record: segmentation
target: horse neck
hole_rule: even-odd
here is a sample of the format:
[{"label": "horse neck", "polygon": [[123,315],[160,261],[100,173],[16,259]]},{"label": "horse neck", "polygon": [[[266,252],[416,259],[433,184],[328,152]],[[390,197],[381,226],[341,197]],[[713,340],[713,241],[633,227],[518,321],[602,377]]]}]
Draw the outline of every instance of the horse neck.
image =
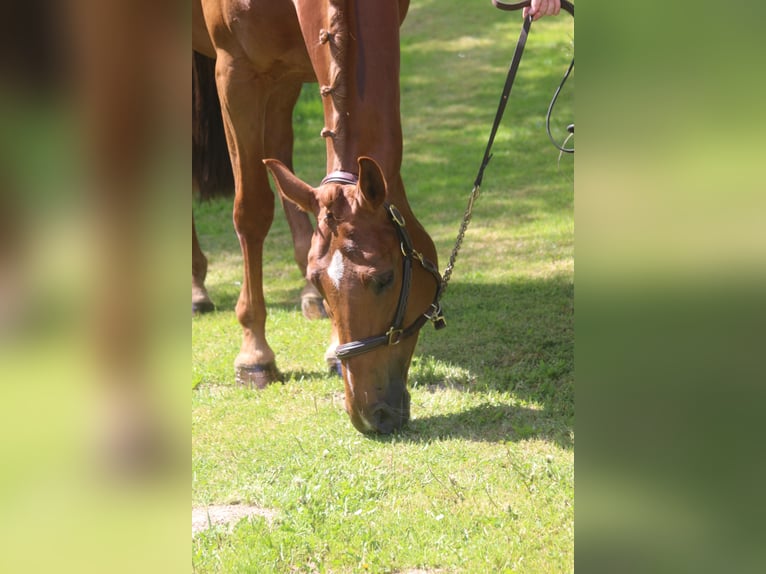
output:
[{"label": "horse neck", "polygon": [[[314,3],[303,0],[295,0],[302,29],[323,97],[327,154],[327,172],[336,171],[356,172],[358,158],[365,155],[374,158],[382,168],[389,184],[393,196],[404,195],[399,174],[402,158],[402,131],[400,115],[399,76],[399,38],[400,8],[397,2],[358,0],[328,0],[321,9]],[[330,32],[329,38],[321,32]]]}]

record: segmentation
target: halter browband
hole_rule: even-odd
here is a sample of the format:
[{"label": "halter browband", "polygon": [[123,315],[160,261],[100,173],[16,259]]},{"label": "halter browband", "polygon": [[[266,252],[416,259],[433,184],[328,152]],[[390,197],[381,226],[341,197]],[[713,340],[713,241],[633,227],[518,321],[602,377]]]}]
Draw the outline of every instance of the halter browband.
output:
[{"label": "halter browband", "polygon": [[358,176],[350,172],[340,171],[334,171],[329,174],[321,181],[320,186],[329,183],[339,183],[349,185],[356,185],[358,182]]},{"label": "halter browband", "polygon": [[[398,235],[403,255],[403,274],[402,285],[394,319],[388,331],[384,334],[366,338],[340,345],[335,350],[336,357],[342,361],[367,352],[384,345],[392,346],[398,344],[402,340],[418,332],[421,327],[429,320],[434,323],[435,328],[440,329],[446,326],[439,300],[442,288],[442,277],[434,264],[420,253],[414,249],[410,236],[406,229],[404,218],[394,205],[386,203],[385,208],[393,223]],[[434,276],[437,286],[433,302],[427,312],[422,314],[408,327],[402,328],[404,317],[406,312],[412,277],[412,259],[418,260],[422,267]],[[335,175],[336,171],[325,179]]]}]

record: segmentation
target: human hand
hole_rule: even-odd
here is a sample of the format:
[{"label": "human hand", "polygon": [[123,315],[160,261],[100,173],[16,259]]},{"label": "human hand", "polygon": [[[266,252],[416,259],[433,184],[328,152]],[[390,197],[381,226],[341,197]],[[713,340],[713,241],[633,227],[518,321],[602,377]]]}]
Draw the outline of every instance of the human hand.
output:
[{"label": "human hand", "polygon": [[524,7],[522,14],[525,19],[527,15],[531,15],[533,20],[537,20],[546,15],[557,15],[560,10],[560,0],[531,0],[531,5],[528,7]]}]

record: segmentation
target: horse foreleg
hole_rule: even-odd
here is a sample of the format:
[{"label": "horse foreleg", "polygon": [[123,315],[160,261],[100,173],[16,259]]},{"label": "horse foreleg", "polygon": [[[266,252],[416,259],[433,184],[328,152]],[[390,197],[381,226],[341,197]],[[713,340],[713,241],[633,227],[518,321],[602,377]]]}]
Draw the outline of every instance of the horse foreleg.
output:
[{"label": "horse foreleg", "polygon": [[[302,82],[294,80],[282,82],[268,104],[266,118],[265,145],[267,157],[278,159],[292,170],[292,161],[294,137],[292,122],[293,109],[300,94]],[[305,279],[309,251],[313,232],[313,227],[307,214],[301,210],[291,202],[287,201],[279,195],[293,239],[294,257],[302,275]],[[321,296],[317,289],[307,280],[301,294],[302,314],[308,319],[317,319],[327,317]]]},{"label": "horse foreleg", "polygon": [[243,330],[242,346],[235,360],[236,377],[239,384],[261,388],[279,379],[274,353],[267,341],[265,332],[266,310],[263,289],[263,244],[274,217],[275,201],[262,160],[264,156],[263,140],[266,104],[271,86],[258,79],[244,58],[235,59],[225,52],[219,52],[216,64],[216,79],[235,182],[233,221],[242,252],[244,269],[241,291],[236,307],[236,314]]},{"label": "horse foreleg", "polygon": [[206,276],[208,263],[207,259],[201,249],[196,232],[193,214],[192,216],[192,313],[205,313],[213,311],[215,307],[209,296],[204,284]]}]

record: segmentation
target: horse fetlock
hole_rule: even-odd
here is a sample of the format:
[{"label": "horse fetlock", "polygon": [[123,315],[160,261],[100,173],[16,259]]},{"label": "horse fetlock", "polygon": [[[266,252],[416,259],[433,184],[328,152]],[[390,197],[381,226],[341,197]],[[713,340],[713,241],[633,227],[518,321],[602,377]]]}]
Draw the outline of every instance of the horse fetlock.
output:
[{"label": "horse fetlock", "polygon": [[321,295],[315,287],[311,283],[307,283],[301,293],[301,303],[302,313],[305,318],[311,320],[322,319],[327,318],[327,314],[325,308],[323,299]]},{"label": "horse fetlock", "polygon": [[334,374],[342,378],[342,366],[341,362],[337,357],[335,353],[335,349],[337,346],[337,344],[331,344],[326,351],[324,356],[329,374]]},{"label": "horse fetlock", "polygon": [[326,358],[326,361],[329,374],[339,376],[337,377],[342,377],[342,366],[341,361],[334,357]]},{"label": "horse fetlock", "polygon": [[215,310],[215,306],[204,287],[196,286],[192,285],[192,314],[202,314],[211,312]]}]

